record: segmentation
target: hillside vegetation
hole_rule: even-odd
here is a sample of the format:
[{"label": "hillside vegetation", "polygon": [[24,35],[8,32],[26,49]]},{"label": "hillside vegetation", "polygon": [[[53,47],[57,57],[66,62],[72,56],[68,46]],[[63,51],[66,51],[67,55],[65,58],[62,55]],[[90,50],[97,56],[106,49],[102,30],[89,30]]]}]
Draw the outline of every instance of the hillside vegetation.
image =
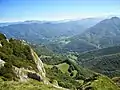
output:
[{"label": "hillside vegetation", "polygon": [[82,53],[78,55],[78,63],[83,66],[90,69],[103,74],[108,76],[111,77],[119,76],[120,74],[120,46],[113,46],[115,47],[111,47],[97,50],[86,52]]},{"label": "hillside vegetation", "polygon": [[83,90],[109,90],[109,89],[114,90],[119,90],[119,89],[114,83],[114,82],[107,77],[104,76],[89,70],[81,67],[79,66],[75,63],[73,61],[67,60],[68,61],[64,61],[63,63],[56,65],[45,65],[46,72],[46,76],[48,77],[50,82],[53,83],[57,82],[58,85],[65,88]]},{"label": "hillside vegetation", "polygon": [[[38,56],[30,46],[25,42],[21,40],[11,39],[8,40],[3,34],[0,34],[0,90],[21,90],[19,89],[26,90],[68,90],[66,89],[75,90],[77,89],[82,90],[90,90],[88,89],[95,90],[103,90],[101,89],[108,90],[119,90],[118,86],[114,83],[109,78],[97,73],[90,70],[82,67],[77,64],[75,60],[78,59],[74,56],[70,55],[65,55],[53,54],[52,52],[44,54],[49,49],[45,49],[41,48],[37,53],[39,53],[40,59]],[[101,82],[104,82],[104,87],[100,87],[103,86]],[[42,62],[41,60],[42,58]],[[43,63],[44,61],[44,65]]]},{"label": "hillside vegetation", "polygon": [[119,40],[120,36],[120,18],[118,17],[113,17],[109,19],[106,19],[96,24],[95,26],[91,27],[88,29],[82,34],[77,37],[83,39],[85,40],[96,45],[101,48],[112,46],[116,45],[120,45],[120,38]]}]

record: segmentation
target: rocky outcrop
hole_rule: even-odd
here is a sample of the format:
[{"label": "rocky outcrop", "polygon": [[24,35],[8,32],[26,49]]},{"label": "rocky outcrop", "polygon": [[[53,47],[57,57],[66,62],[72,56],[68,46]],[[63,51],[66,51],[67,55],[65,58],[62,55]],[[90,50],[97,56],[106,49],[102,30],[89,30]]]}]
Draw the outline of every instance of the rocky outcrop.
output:
[{"label": "rocky outcrop", "polygon": [[38,74],[39,72],[42,78],[43,77],[44,79],[45,75],[45,71],[44,66],[42,62],[36,53],[31,49],[31,53],[33,57],[33,59],[37,66],[38,72],[39,70]]},{"label": "rocky outcrop", "polygon": [[22,81],[27,81],[28,79],[28,75],[26,74],[30,71],[29,70],[22,68],[18,68],[13,66],[13,70],[17,77],[18,79],[19,77],[19,81],[24,82]]},{"label": "rocky outcrop", "polygon": [[18,68],[13,66],[14,70],[14,72],[16,75],[18,79],[19,77],[19,81],[24,82],[29,80],[29,78],[34,79],[38,81],[44,81],[40,74],[34,71],[35,70],[30,70],[23,68]]},{"label": "rocky outcrop", "polygon": [[36,64],[38,72],[35,70],[31,70],[21,67],[23,68],[18,68],[14,66],[13,67],[15,75],[16,73],[17,79],[18,77],[20,81],[26,81],[30,79],[28,78],[34,79],[39,81],[43,81],[46,85],[48,82],[46,79],[46,74],[45,76],[46,73],[42,62],[36,53],[31,49],[31,54],[33,58],[34,63]]},{"label": "rocky outcrop", "polygon": [[39,81],[42,81],[41,77],[35,73],[28,72],[28,77]]},{"label": "rocky outcrop", "polygon": [[4,66],[5,60],[4,62],[1,58],[0,60],[0,67]]}]

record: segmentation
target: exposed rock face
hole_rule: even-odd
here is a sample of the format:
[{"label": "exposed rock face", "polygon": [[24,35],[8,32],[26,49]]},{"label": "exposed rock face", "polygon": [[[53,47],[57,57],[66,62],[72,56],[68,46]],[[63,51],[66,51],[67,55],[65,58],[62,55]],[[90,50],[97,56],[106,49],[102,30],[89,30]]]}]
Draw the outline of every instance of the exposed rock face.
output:
[{"label": "exposed rock face", "polygon": [[4,66],[5,61],[4,63],[4,61],[0,59],[0,67]]},{"label": "exposed rock face", "polygon": [[2,47],[2,44],[0,42],[0,47]]},{"label": "exposed rock face", "polygon": [[42,62],[36,53],[31,49],[31,53],[36,64],[39,72],[37,73],[40,73],[41,77],[45,78],[45,71],[44,66]]},{"label": "exposed rock face", "polygon": [[24,68],[19,68],[12,66],[14,67],[14,71],[17,77],[17,79],[18,77],[21,82],[25,82],[26,81],[30,79],[28,78],[34,79],[40,81],[44,81],[43,77],[41,77],[41,75],[33,70],[29,70]]},{"label": "exposed rock face", "polygon": [[26,81],[30,78],[40,81],[42,81],[47,84],[48,83],[46,79],[46,77],[45,73],[46,75],[44,67],[42,62],[35,52],[31,49],[31,54],[33,58],[33,60],[35,63],[37,67],[38,71],[37,73],[35,70],[31,70],[23,68],[18,68],[14,66],[13,65],[14,71],[16,75],[20,80],[21,81]]},{"label": "exposed rock face", "polygon": [[18,68],[13,66],[14,70],[15,75],[16,73],[17,78],[19,78],[19,80],[23,82],[23,81],[27,81],[28,79],[27,72],[30,71],[23,68]]}]

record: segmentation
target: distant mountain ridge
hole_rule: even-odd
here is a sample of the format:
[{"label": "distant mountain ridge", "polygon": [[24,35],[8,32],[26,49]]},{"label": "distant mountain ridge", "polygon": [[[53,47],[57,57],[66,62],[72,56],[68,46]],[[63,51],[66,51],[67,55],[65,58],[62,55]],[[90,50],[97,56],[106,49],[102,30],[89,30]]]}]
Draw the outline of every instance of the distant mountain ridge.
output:
[{"label": "distant mountain ridge", "polygon": [[50,22],[42,21],[44,22],[38,21],[26,21],[18,24],[14,24],[6,26],[0,27],[0,32],[4,33],[7,37],[11,37],[19,39],[23,39],[29,42],[31,42],[37,44],[45,44],[49,47],[54,51],[59,52],[63,51],[67,52],[71,51],[76,52],[82,52],[97,49],[99,49],[116,45],[120,45],[120,18],[118,17],[113,17],[109,19],[105,19],[101,21],[101,19],[91,18],[79,20],[65,21],[67,22],[62,21],[58,22]]},{"label": "distant mountain ridge", "polygon": [[110,46],[119,45],[120,43],[120,38],[119,40],[120,36],[120,18],[116,17],[112,17],[111,19],[106,19],[102,21],[95,25],[96,26],[91,27],[84,32],[83,34],[79,35],[79,38],[83,39],[100,47],[106,47]]},{"label": "distant mountain ridge", "polygon": [[88,19],[81,20],[65,21],[67,22],[61,21],[34,21],[34,20],[22,22],[10,23],[4,23],[0,28],[0,32],[5,33],[7,37],[11,37],[19,39],[23,39],[31,42],[38,43],[45,43],[58,38],[61,37],[70,37],[74,35],[76,35],[83,32],[86,29],[94,25],[100,21],[101,19],[94,18],[90,18]]}]

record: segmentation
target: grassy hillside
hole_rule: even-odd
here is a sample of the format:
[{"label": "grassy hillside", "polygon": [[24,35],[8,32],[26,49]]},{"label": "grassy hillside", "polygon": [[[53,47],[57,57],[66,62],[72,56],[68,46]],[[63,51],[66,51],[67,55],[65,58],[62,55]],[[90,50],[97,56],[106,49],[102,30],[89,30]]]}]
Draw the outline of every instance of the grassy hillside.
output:
[{"label": "grassy hillside", "polygon": [[58,85],[62,87],[71,89],[90,90],[119,90],[119,89],[109,78],[104,76],[91,71],[78,66],[78,65],[71,61],[64,61],[66,62],[56,65],[45,65],[46,69],[47,77],[48,77],[50,82],[53,83],[56,81]]},{"label": "grassy hillside", "polygon": [[62,88],[56,88],[49,84],[50,85],[47,85],[42,82],[36,81],[37,80],[32,80],[32,79],[27,82],[23,82],[11,81],[3,81],[0,77],[0,90],[66,90]]},{"label": "grassy hillside", "polygon": [[115,86],[113,81],[110,81],[110,79],[104,76],[100,77],[97,77],[97,81],[96,79],[95,81],[91,83],[91,85],[93,88],[93,90],[120,90],[120,89]]},{"label": "grassy hillside", "polygon": [[61,73],[66,73],[67,72],[69,68],[69,64],[65,63],[62,63],[56,66],[63,72]]}]

